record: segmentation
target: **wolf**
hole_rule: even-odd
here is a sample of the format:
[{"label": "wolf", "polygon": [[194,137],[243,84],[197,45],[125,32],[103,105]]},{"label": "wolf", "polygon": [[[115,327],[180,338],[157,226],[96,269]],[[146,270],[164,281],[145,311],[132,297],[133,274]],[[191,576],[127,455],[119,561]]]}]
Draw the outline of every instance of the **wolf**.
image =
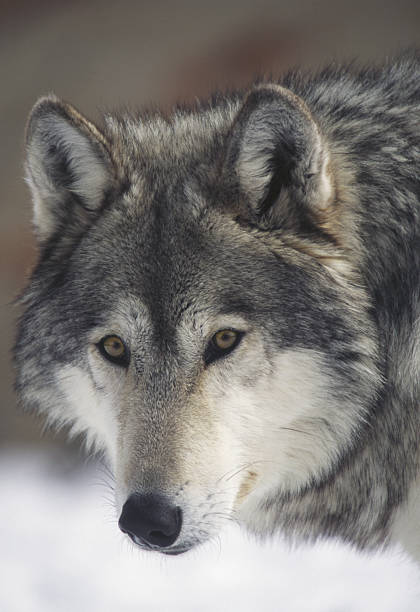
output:
[{"label": "wolf", "polygon": [[208,100],[174,108],[170,115],[154,111],[106,113],[100,127],[53,94],[40,99],[30,114],[26,132],[26,178],[31,191],[40,256],[21,299],[23,307],[15,344],[16,388],[23,405],[46,415],[46,421],[68,426],[73,435],[85,431],[87,443],[103,453],[115,476],[115,502],[121,530],[139,547],[175,556],[215,537],[230,519],[262,538],[279,533],[293,541],[335,538],[366,551],[399,542],[420,561],[420,210],[419,155],[420,129],[420,54],[413,51],[375,67],[330,66],[316,73],[289,72],[281,80],[259,79],[247,89],[216,95]]}]

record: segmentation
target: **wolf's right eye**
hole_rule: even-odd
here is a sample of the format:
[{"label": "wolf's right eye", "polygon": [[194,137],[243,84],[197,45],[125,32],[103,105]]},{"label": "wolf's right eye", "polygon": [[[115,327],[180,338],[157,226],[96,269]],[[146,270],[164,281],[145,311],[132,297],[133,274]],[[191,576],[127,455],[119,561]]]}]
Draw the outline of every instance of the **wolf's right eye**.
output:
[{"label": "wolf's right eye", "polygon": [[101,339],[97,345],[100,352],[101,352],[102,356],[113,363],[126,367],[127,367],[129,360],[129,356],[128,351],[123,341],[117,336],[113,335],[109,335]]}]

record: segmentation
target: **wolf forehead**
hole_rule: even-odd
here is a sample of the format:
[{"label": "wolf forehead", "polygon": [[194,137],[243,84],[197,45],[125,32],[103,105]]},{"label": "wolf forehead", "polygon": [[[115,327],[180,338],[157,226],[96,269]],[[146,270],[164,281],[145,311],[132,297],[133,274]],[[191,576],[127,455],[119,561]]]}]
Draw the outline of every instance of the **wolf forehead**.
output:
[{"label": "wolf forehead", "polygon": [[205,170],[205,175],[199,178],[207,177],[210,170],[218,171],[217,161],[219,161],[232,120],[241,102],[237,96],[231,101],[223,100],[202,110],[196,109],[179,109],[167,118],[159,113],[111,113],[104,116],[104,132],[112,147],[112,154],[117,164],[123,171],[124,178],[128,179],[132,188],[138,182],[140,186],[147,178],[161,186],[170,173],[171,184],[177,180],[184,182],[189,176],[194,175],[201,169]]}]

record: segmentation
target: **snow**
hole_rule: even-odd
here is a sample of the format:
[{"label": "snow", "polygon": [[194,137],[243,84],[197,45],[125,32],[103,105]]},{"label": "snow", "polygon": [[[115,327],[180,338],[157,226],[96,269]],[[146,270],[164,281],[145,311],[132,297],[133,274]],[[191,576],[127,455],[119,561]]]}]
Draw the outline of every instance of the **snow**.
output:
[{"label": "snow", "polygon": [[0,611],[5,612],[79,612],[90,611],[113,612],[166,611],[201,612],[254,611],[265,612],[419,612],[420,592],[419,570],[398,552],[372,556],[361,555],[335,543],[289,550],[281,540],[261,544],[252,540],[236,529],[230,528],[215,542],[205,545],[201,549],[173,558],[139,551],[118,530],[111,499],[112,492],[97,482],[104,479],[99,466],[69,467],[55,455],[45,452],[4,452],[0,457],[0,581]]}]

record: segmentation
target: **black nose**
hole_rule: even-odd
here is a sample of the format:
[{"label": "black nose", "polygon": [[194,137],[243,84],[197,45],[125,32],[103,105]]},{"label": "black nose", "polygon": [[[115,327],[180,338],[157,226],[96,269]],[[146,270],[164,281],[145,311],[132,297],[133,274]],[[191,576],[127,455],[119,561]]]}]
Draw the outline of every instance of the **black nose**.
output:
[{"label": "black nose", "polygon": [[133,541],[139,544],[147,544],[163,548],[172,545],[176,540],[181,530],[182,522],[182,514],[180,508],[172,505],[165,497],[154,494],[141,494],[135,493],[130,496],[125,503],[119,521],[119,526],[121,530],[129,535]]}]

